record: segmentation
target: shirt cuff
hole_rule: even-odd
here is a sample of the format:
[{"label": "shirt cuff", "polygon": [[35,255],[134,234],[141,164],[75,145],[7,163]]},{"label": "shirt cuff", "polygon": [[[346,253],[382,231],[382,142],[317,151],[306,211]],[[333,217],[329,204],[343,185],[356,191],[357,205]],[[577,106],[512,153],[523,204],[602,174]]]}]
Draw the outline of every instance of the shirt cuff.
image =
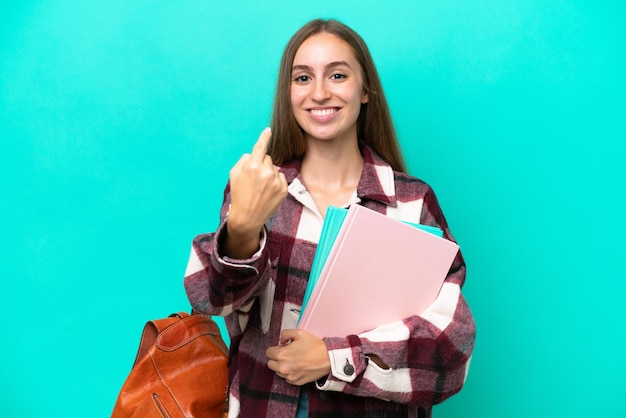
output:
[{"label": "shirt cuff", "polygon": [[215,268],[220,272],[231,269],[239,270],[242,269],[249,269],[253,270],[255,274],[258,274],[261,266],[264,266],[267,262],[267,256],[265,251],[267,239],[267,232],[264,225],[261,233],[259,249],[249,258],[243,259],[237,259],[222,255],[220,245],[224,237],[227,220],[226,218],[220,225],[215,235],[214,242],[213,260]]},{"label": "shirt cuff", "polygon": [[367,366],[367,361],[362,352],[361,342],[358,336],[352,335],[345,338],[324,338],[328,351],[331,367],[331,372],[325,381],[321,380],[316,383],[317,388],[321,390],[328,390],[341,391],[346,383],[352,383],[364,372]]}]

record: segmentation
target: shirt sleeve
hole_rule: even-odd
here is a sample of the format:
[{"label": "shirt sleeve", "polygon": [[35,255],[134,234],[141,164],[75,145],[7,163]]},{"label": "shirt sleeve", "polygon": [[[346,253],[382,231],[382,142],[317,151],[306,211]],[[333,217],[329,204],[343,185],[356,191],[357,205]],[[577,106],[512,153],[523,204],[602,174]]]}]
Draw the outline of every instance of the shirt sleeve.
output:
[{"label": "shirt sleeve", "polygon": [[[324,338],[331,363],[331,373],[325,380],[317,382],[317,389],[342,392],[360,396],[373,397],[408,404],[427,406],[439,403],[461,390],[467,375],[475,339],[475,325],[473,317],[461,291],[465,279],[466,267],[460,251],[454,260],[438,296],[433,304],[422,314],[409,317],[360,334],[339,338]],[[444,217],[431,190],[424,197],[421,219],[422,224],[437,226],[443,230],[445,238],[453,240]],[[374,362],[374,356],[381,361]]]},{"label": "shirt sleeve", "polygon": [[[251,257],[247,259],[232,259],[221,254],[220,247],[227,226],[228,212],[228,196],[226,192],[222,212],[221,224],[216,232],[197,236],[193,241],[190,255],[184,278],[184,285],[187,296],[194,311],[215,315],[226,316],[234,312],[245,318],[250,310],[255,299],[267,292],[270,280],[269,267],[270,260],[269,253],[266,243],[267,233],[265,227],[261,233],[261,244],[259,250]],[[247,321],[242,318],[239,322],[242,333]]]}]

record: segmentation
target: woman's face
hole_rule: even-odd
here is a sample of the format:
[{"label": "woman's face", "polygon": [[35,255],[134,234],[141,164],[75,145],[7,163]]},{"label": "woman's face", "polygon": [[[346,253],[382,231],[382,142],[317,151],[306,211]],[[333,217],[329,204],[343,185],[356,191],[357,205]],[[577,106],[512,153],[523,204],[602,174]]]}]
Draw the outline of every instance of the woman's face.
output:
[{"label": "woman's face", "polygon": [[291,103],[295,118],[304,132],[306,140],[356,140],[357,130],[356,124],[362,104],[367,102],[368,98],[363,88],[362,70],[349,44],[333,34],[323,32],[312,36],[303,42],[297,51],[293,61],[290,94]]}]

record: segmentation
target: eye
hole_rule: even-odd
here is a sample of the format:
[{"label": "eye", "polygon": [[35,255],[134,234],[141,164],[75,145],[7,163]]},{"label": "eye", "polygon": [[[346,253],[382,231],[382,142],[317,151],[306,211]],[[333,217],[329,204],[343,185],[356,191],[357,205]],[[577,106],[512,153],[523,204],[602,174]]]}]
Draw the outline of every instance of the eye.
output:
[{"label": "eye", "polygon": [[347,78],[347,75],[342,73],[333,73],[330,77],[331,80],[341,80]]},{"label": "eye", "polygon": [[293,79],[294,82],[302,84],[305,83],[309,82],[311,79],[308,75],[299,75]]}]

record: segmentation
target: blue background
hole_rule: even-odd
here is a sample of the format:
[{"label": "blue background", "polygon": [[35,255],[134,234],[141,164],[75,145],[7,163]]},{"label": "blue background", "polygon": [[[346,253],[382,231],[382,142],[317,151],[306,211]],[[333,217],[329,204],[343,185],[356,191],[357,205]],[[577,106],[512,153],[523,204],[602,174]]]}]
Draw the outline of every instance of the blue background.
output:
[{"label": "blue background", "polygon": [[168,1],[4,1],[0,8],[0,297],[3,314],[3,342],[0,346],[0,408],[3,417],[108,417],[135,355],[143,323],[189,307],[181,283],[193,236],[215,229],[227,172],[242,152],[247,152],[269,120],[279,58],[290,35],[312,17],[336,17],[355,28],[367,42],[379,68],[411,173],[432,184],[469,264],[465,291],[478,323],[478,340],[467,384],[460,394],[434,409],[437,417],[623,417],[626,412],[624,344],[624,186],[626,6],[623,1],[370,1],[264,2]]}]

